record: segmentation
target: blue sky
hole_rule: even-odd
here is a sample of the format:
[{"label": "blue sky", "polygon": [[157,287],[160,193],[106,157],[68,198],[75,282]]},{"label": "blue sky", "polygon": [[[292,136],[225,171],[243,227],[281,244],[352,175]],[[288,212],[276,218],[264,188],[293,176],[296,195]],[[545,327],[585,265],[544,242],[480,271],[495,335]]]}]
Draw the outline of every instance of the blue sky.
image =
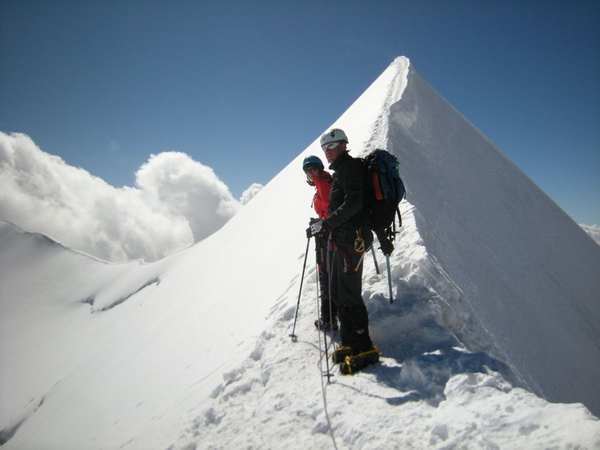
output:
[{"label": "blue sky", "polygon": [[0,99],[0,131],[28,133],[42,149],[84,168],[117,186],[133,185],[135,172],[151,153],[177,149],[212,167],[237,197],[253,182],[267,182],[355,100],[397,55],[407,55],[422,76],[491,140],[579,223],[600,223],[600,2],[531,1],[507,2],[485,1],[265,2],[137,1],[47,1],[3,0],[0,4]]}]

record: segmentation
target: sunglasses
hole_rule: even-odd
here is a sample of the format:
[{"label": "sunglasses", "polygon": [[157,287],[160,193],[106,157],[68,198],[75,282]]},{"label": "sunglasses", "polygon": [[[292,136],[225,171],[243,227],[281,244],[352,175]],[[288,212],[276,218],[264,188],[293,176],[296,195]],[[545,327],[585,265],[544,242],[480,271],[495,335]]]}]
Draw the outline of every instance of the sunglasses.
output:
[{"label": "sunglasses", "polygon": [[323,145],[322,148],[324,151],[329,150],[331,150],[338,146],[338,144],[341,142],[337,141],[339,142],[334,142]]}]

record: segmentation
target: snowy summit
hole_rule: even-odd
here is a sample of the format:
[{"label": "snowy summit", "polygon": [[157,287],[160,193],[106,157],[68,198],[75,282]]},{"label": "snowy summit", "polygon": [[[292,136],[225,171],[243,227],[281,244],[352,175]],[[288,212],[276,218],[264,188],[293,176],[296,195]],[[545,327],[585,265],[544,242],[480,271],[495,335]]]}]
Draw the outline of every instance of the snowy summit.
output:
[{"label": "snowy summit", "polygon": [[377,275],[372,257],[364,259],[363,297],[369,311],[371,336],[383,355],[380,363],[350,377],[335,371],[330,385],[323,377],[323,341],[313,326],[318,302],[313,246],[309,250],[294,343],[288,337],[295,311],[307,241],[304,231],[311,216],[312,190],[306,185],[301,163],[307,155],[321,155],[318,138],[267,184],[217,232],[192,247],[153,263],[108,263],[71,250],[42,235],[27,232],[7,222],[0,222],[0,355],[3,361],[0,382],[0,444],[4,449],[389,448],[600,448],[600,346],[600,273],[600,247],[509,160],[426,83],[404,57],[396,59],[331,127],[345,130],[353,157],[381,147],[397,155],[408,194],[401,204],[402,224],[391,260],[394,303],[388,303],[386,274]]}]

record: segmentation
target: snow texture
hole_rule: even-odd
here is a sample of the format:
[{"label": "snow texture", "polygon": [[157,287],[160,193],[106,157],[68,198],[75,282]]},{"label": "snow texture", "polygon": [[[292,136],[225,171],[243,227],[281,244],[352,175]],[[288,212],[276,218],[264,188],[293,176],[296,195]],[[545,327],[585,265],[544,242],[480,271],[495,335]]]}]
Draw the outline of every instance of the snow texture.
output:
[{"label": "snow texture", "polygon": [[420,79],[406,58],[397,58],[334,124],[348,133],[353,154],[361,155],[377,147],[387,147],[399,156],[409,199],[401,204],[403,223],[391,261],[394,303],[390,305],[384,258],[376,252],[382,275],[377,275],[372,254],[366,257],[362,292],[369,311],[372,337],[383,353],[382,363],[354,376],[343,376],[334,367],[332,383],[326,384],[323,335],[313,329],[318,293],[312,241],[301,296],[295,343],[289,339],[299,293],[312,191],[304,181],[301,165],[305,156],[319,153],[318,137],[217,232],[196,245],[155,263],[110,264],[70,250],[42,235],[28,233],[8,223],[0,223],[0,349],[0,444],[7,449],[43,449],[366,448],[515,448],[599,448],[598,390],[592,381],[597,378],[598,360],[598,246],[530,181]]}]

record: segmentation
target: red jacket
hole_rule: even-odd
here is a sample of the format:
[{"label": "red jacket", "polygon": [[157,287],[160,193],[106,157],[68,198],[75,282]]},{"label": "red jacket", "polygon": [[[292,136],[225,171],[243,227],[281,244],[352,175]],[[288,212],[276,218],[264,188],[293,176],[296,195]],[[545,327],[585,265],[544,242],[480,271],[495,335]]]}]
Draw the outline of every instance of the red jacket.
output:
[{"label": "red jacket", "polygon": [[328,172],[324,171],[318,176],[313,179],[316,190],[313,200],[313,206],[316,212],[321,219],[326,219],[328,215],[329,201],[329,197],[332,181],[332,176]]}]

